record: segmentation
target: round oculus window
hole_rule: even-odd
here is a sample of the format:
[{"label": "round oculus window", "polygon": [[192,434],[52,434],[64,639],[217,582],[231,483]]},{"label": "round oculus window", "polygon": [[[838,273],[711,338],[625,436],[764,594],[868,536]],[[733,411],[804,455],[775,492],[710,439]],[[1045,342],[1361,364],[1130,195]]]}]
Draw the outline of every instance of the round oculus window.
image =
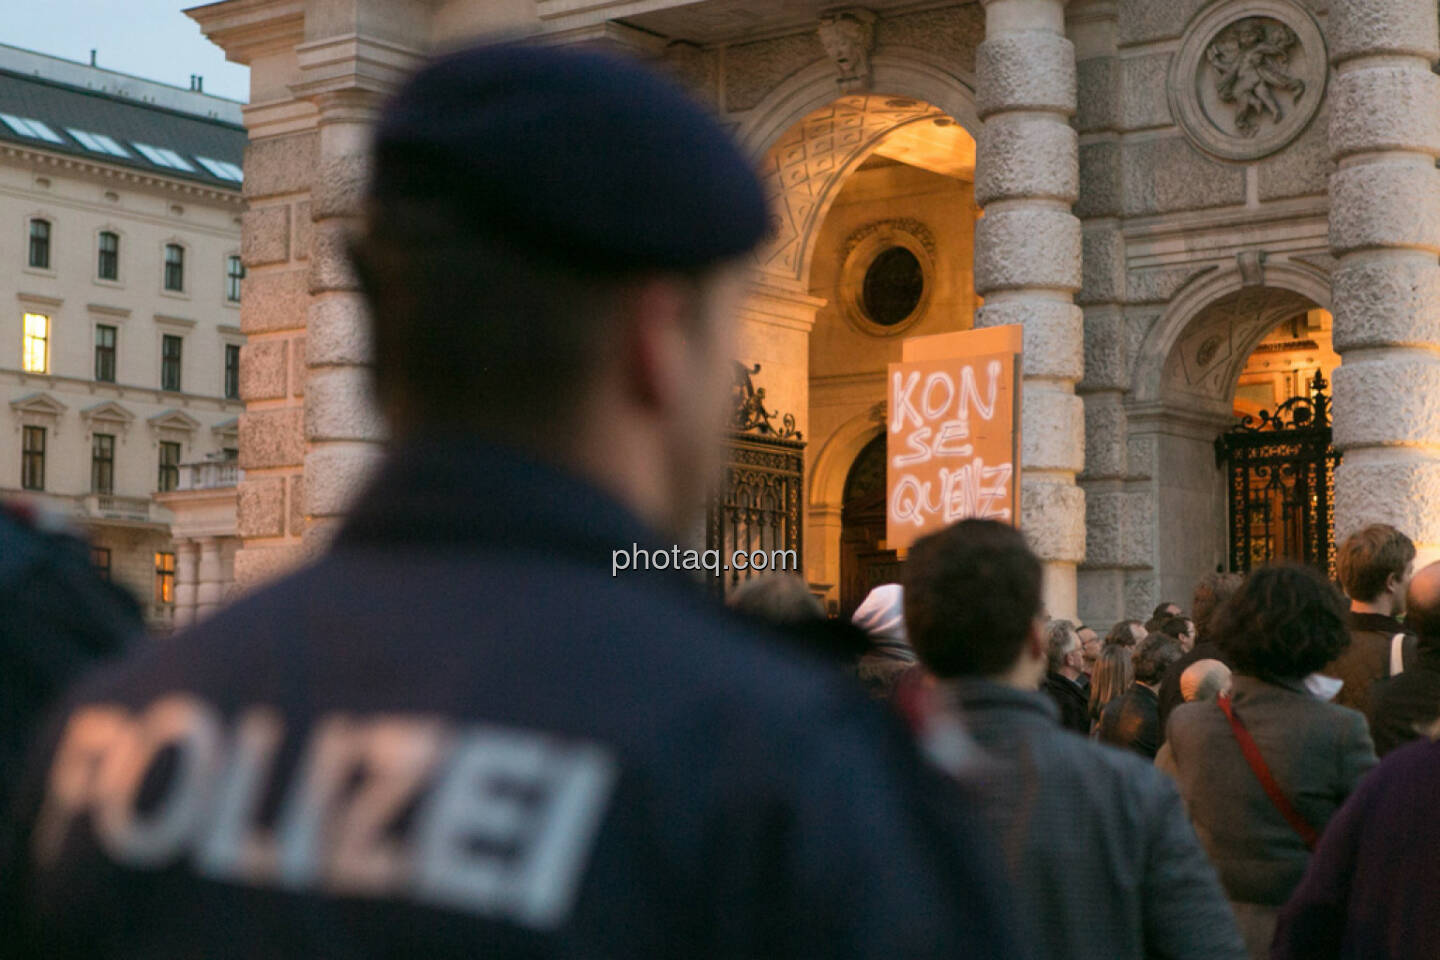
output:
[{"label": "round oculus window", "polygon": [[879,326],[894,326],[909,317],[920,303],[924,290],[924,273],[920,262],[912,250],[899,246],[892,246],[879,253],[867,268],[862,285],[862,305],[867,318]]}]

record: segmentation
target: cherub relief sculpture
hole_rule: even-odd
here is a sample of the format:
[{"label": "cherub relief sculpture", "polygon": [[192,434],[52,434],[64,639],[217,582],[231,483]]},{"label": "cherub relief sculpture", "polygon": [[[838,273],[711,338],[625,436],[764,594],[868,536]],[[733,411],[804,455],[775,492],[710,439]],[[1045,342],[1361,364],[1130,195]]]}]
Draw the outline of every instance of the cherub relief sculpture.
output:
[{"label": "cherub relief sculpture", "polygon": [[1206,49],[1206,58],[1217,71],[1216,90],[1221,102],[1236,104],[1234,121],[1237,131],[1248,138],[1256,133],[1260,119],[1268,112],[1276,123],[1282,119],[1285,111],[1276,96],[1277,91],[1292,93],[1292,106],[1304,95],[1305,82],[1286,71],[1290,50],[1298,41],[1296,34],[1283,23],[1259,18],[1247,18],[1236,23],[1216,37]]}]

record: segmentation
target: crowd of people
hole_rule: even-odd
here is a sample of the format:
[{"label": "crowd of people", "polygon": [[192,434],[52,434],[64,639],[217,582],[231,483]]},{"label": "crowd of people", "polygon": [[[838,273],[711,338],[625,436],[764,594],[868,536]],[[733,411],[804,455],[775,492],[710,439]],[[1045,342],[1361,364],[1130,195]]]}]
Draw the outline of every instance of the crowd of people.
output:
[{"label": "crowd of people", "polygon": [[170,639],[127,643],[134,613],[88,580],[79,553],[14,516],[0,516],[0,955],[31,958],[612,957],[1204,960],[1434,957],[1440,937],[1440,744],[1440,564],[1414,571],[1415,545],[1388,525],[1358,531],[1339,550],[1339,586],[1294,565],[1203,578],[1186,612],[1174,601],[1108,629],[1046,617],[1040,563],[1016,527],[966,519],[916,541],[898,583],[878,586],[847,621],[831,620],[798,576],[759,576],[731,595],[729,611],[673,570],[617,578],[609,562],[614,548],[684,538],[715,462],[732,376],[730,337],[750,255],[773,228],[752,166],[708,112],[642,65],[575,48],[499,45],[458,50],[420,69],[382,113],[353,260],[372,318],[377,393],[393,434],[384,464],[323,556]]}]

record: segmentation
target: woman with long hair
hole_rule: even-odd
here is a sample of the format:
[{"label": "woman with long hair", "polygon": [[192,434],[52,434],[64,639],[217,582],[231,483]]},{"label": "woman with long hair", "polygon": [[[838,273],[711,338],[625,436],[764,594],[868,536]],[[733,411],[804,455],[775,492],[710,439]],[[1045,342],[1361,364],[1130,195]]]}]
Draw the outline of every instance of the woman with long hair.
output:
[{"label": "woman with long hair", "polygon": [[1120,698],[1132,685],[1134,677],[1131,647],[1121,644],[1107,643],[1102,649],[1091,678],[1089,708],[1092,732],[1094,731],[1104,707],[1113,700]]}]

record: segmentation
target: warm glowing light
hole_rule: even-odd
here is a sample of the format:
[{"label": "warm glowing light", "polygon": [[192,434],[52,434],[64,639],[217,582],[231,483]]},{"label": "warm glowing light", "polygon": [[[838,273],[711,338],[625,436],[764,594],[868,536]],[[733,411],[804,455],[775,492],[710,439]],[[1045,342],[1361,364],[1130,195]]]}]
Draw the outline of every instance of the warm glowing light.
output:
[{"label": "warm glowing light", "polygon": [[23,329],[22,362],[24,371],[35,373],[48,373],[48,349],[49,317],[40,314],[26,313],[23,318]]}]

